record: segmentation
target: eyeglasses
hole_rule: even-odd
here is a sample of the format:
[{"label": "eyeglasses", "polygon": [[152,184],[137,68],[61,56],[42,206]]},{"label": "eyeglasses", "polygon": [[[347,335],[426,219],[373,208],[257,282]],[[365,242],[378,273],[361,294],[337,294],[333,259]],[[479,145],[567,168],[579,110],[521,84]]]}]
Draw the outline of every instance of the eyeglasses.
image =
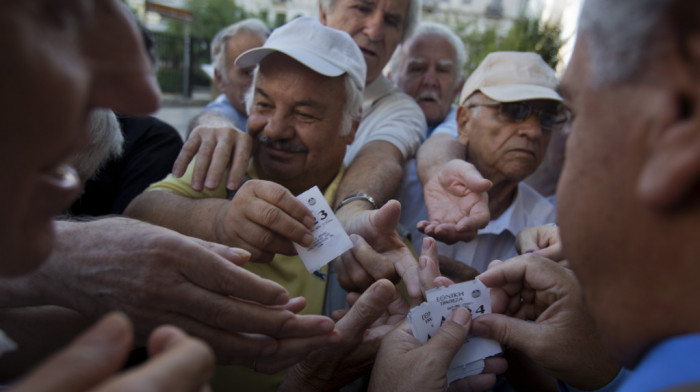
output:
[{"label": "eyeglasses", "polygon": [[518,102],[505,102],[483,103],[476,103],[466,106],[470,108],[481,106],[490,107],[495,107],[510,120],[514,122],[522,122],[526,120],[532,115],[537,115],[540,125],[543,129],[555,131],[561,130],[567,123],[571,117],[570,110],[560,103],[554,113],[549,109],[534,108],[531,104],[525,101]]}]

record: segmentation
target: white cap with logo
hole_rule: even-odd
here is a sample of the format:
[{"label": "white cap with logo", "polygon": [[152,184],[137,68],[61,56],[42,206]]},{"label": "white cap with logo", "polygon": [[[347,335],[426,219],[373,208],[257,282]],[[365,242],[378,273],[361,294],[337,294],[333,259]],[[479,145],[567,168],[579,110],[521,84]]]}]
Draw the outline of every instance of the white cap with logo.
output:
[{"label": "white cap with logo", "polygon": [[274,30],[262,47],[250,49],[239,56],[235,61],[235,65],[239,67],[246,67],[258,64],[269,54],[276,52],[282,53],[292,58],[318,73],[330,77],[336,77],[347,73],[360,90],[364,91],[366,75],[366,64],[360,49],[351,37],[345,32],[325,26],[315,19],[310,17],[300,17]]},{"label": "white cap with logo", "polygon": [[491,99],[501,102],[511,102],[540,99],[562,101],[561,97],[555,90],[558,84],[554,71],[538,54],[530,52],[504,52],[491,52],[471,74],[463,87],[460,97],[460,106],[476,91],[480,91]]}]

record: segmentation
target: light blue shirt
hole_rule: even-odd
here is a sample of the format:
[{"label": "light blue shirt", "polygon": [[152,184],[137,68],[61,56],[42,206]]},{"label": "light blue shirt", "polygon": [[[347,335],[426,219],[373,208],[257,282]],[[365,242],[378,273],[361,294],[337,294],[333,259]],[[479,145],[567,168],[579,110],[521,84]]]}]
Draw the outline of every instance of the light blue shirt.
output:
[{"label": "light blue shirt", "polygon": [[202,109],[202,113],[209,111],[216,111],[228,118],[240,131],[247,132],[247,115],[239,112],[231,105],[225,94],[221,94],[216,99],[209,103]]},{"label": "light blue shirt", "polygon": [[443,121],[435,127],[428,127],[428,138],[433,134],[438,134],[442,133],[452,135],[456,140],[458,137],[457,124],[456,117],[457,109],[457,105],[453,104],[450,110]]}]

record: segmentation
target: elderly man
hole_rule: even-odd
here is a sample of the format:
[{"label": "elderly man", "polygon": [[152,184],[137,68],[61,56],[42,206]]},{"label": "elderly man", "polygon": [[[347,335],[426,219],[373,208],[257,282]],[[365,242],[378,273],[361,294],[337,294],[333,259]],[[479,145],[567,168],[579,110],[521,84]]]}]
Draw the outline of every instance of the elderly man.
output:
[{"label": "elderly man", "polygon": [[[489,262],[495,259],[509,258],[517,254],[514,246],[515,236],[524,227],[553,222],[555,214],[555,208],[536,192],[521,181],[535,171],[544,156],[551,133],[561,130],[566,118],[562,110],[561,99],[555,91],[557,84],[553,70],[535,53],[497,52],[488,55],[466,82],[461,95],[457,118],[460,142],[466,146],[467,154],[463,159],[469,160],[484,177],[494,183],[488,193],[489,223],[473,240],[450,245],[438,243],[440,255],[464,263],[480,272],[485,270]],[[412,228],[414,245],[419,247],[423,237],[416,227],[416,222],[427,218],[426,208],[422,208],[420,215],[404,216],[405,227]],[[400,193],[400,202],[408,204],[425,204],[421,198],[423,192],[415,189]],[[446,170],[454,170],[466,164],[462,159],[450,162]]]},{"label": "elderly man", "polygon": [[415,99],[425,116],[428,126],[427,136],[430,136],[436,127],[447,121],[454,121],[456,117],[457,106],[453,104],[464,82],[462,67],[466,60],[466,55],[463,44],[458,36],[447,26],[433,22],[421,22],[410,39],[398,46],[388,66],[389,70],[388,78],[396,83],[401,90]]},{"label": "elderly man", "polygon": [[[326,27],[311,18],[299,18],[275,30],[263,47],[246,52],[235,61],[240,66],[260,65],[255,72],[254,83],[248,103],[249,107],[248,134],[255,139],[249,174],[251,178],[228,201],[224,182],[215,191],[193,192],[188,182],[193,164],[182,179],[170,177],[140,196],[129,206],[127,213],[172,228],[189,235],[250,250],[254,260],[273,260],[268,264],[248,264],[246,268],[283,285],[293,294],[305,297],[307,305],[302,314],[323,314],[327,283],[308,273],[298,256],[288,257],[295,253],[292,241],[310,246],[313,238],[309,229],[313,224],[313,218],[307,208],[293,196],[317,185],[331,203],[344,173],[343,158],[346,147],[352,142],[359,121],[366,68],[361,52],[346,33]],[[222,371],[217,383],[227,385],[244,383],[259,390],[276,388],[282,377],[263,376],[237,371]],[[357,247],[351,253],[360,260],[365,253],[362,238],[354,237]],[[391,212],[385,209],[377,212],[380,217]]]},{"label": "elderly man", "polygon": [[[396,194],[402,177],[404,160],[413,157],[425,134],[425,120],[415,102],[388,81],[381,73],[399,43],[410,36],[419,18],[420,0],[382,0],[370,2],[351,0],[320,0],[320,21],[328,26],[349,33],[361,50],[367,66],[366,88],[362,105],[362,120],[356,134],[355,140],[345,154],[345,163],[349,166],[332,204],[338,211],[338,217],[347,231],[361,235],[368,240],[377,253],[365,263],[344,260],[335,264],[341,284],[346,290],[363,290],[378,278],[386,277],[396,279],[411,261],[412,256],[394,230],[400,215],[399,203],[389,203],[391,229],[379,230],[370,223],[377,220],[374,209],[383,205]],[[215,187],[228,169],[227,188],[234,189],[239,185],[247,164],[249,139],[246,134],[231,132],[221,134],[210,132],[187,143],[173,173],[182,174],[187,163],[198,151],[198,160],[205,160],[207,169],[194,171],[193,183],[204,182],[208,188]],[[418,286],[412,285],[408,291],[417,295]]]},{"label": "elderly man", "polygon": [[[493,266],[479,278],[497,292],[500,300],[493,304],[494,311],[506,311],[505,301],[511,301],[506,315],[487,315],[474,321],[473,332],[491,336],[528,354],[562,381],[582,390],[657,391],[698,390],[700,379],[697,368],[700,339],[700,305],[694,297],[700,272],[700,245],[696,239],[700,228],[699,187],[700,137],[700,82],[697,71],[700,60],[698,33],[700,9],[699,3],[679,0],[615,1],[587,0],[582,9],[578,38],[571,63],[562,80],[562,94],[574,113],[564,169],[557,193],[562,244],[573,272],[531,254]],[[394,376],[412,387],[412,369],[386,363]],[[606,351],[631,372],[614,377],[619,366],[607,358]],[[392,356],[391,362],[402,365],[401,357]],[[523,321],[507,315],[527,318]]]}]

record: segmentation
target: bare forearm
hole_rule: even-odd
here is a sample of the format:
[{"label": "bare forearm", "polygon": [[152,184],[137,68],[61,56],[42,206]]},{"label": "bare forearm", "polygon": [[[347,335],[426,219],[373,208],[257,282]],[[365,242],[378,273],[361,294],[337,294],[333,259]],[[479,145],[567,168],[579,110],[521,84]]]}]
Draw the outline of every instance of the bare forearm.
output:
[{"label": "bare forearm", "polygon": [[348,168],[336,194],[336,205],[346,197],[353,194],[362,193],[370,195],[375,201],[378,207],[384,204],[394,196],[398,190],[403,176],[403,158],[401,152],[390,143],[382,141],[373,141],[364,146]]},{"label": "bare forearm", "polygon": [[418,176],[422,184],[425,184],[429,179],[433,177],[442,165],[454,159],[465,159],[466,155],[466,147],[450,135],[446,134],[438,134],[429,138],[422,144],[417,153],[416,160]]},{"label": "bare forearm", "polygon": [[225,199],[208,198],[204,199],[193,199],[166,191],[156,190],[145,192],[132,201],[125,211],[125,215],[137,219],[168,228],[186,235],[214,242],[219,242],[215,230],[215,223],[217,214],[222,206],[229,201]]}]

